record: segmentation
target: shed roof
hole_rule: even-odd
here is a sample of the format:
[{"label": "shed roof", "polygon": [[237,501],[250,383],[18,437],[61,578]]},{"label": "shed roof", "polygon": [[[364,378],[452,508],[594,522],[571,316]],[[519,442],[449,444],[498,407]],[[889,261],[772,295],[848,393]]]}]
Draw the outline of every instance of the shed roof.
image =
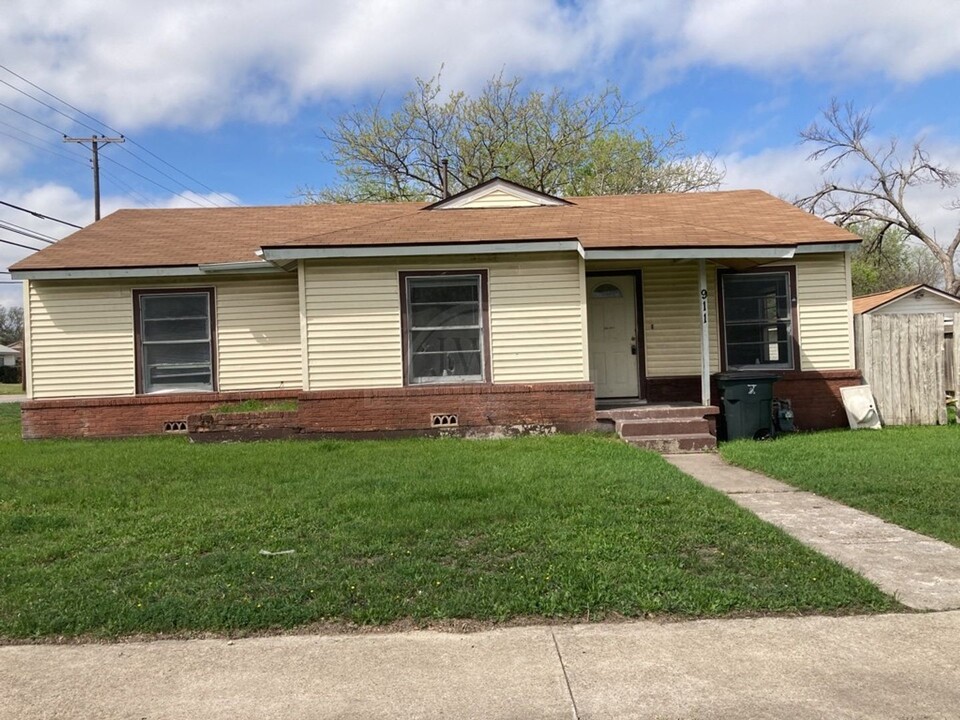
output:
[{"label": "shed roof", "polygon": [[926,284],[915,284],[891,290],[853,297],[853,314],[861,314],[871,312],[894,301],[912,294],[921,289],[934,293],[946,299],[953,300],[960,306],[960,298]]}]

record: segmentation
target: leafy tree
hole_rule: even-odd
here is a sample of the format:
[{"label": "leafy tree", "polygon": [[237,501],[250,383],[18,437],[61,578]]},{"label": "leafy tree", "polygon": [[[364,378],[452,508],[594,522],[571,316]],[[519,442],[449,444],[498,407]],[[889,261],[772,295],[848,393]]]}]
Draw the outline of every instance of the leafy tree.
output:
[{"label": "leafy tree", "polygon": [[7,308],[0,305],[0,344],[9,346],[12,343],[19,341],[23,339],[23,309],[20,307],[13,307]]},{"label": "leafy tree", "polygon": [[624,100],[617,88],[610,86],[598,93],[575,98],[558,88],[548,93],[522,90],[520,77],[505,81],[501,73],[489,80],[475,98],[461,91],[444,95],[438,77],[418,81],[395,112],[386,113],[379,103],[341,115],[323,134],[334,150],[325,158],[338,168],[341,184],[317,190],[307,187],[297,191],[305,202],[339,202],[432,200],[444,197],[444,160],[448,161],[449,190],[451,194],[498,176],[550,194],[571,196],[579,195],[690,191],[717,187],[724,176],[712,157],[684,155],[682,134],[672,127],[662,137],[633,127],[639,111]]},{"label": "leafy tree", "polygon": [[863,244],[852,254],[851,263],[854,296],[880,292],[918,283],[937,285],[942,282],[942,269],[934,257],[923,247],[910,243],[905,232],[898,228],[890,228],[881,239],[880,232],[883,227],[875,223],[861,223],[849,228],[864,239]]},{"label": "leafy tree", "polygon": [[[809,158],[823,161],[824,183],[814,194],[798,201],[800,206],[845,226],[862,222],[873,223],[876,230],[875,245],[884,245],[888,237],[914,238],[939,267],[944,287],[951,293],[960,293],[960,274],[957,267],[957,254],[960,247],[960,222],[954,236],[944,244],[940,242],[929,227],[925,227],[906,197],[909,189],[931,184],[943,190],[960,185],[960,174],[945,166],[934,163],[920,141],[914,143],[909,151],[904,153],[896,137],[884,143],[872,143],[870,135],[872,128],[869,113],[857,111],[852,104],[841,105],[835,101],[824,111],[822,122],[816,122],[801,133],[802,140],[817,147]],[[832,179],[827,175],[850,165],[856,167],[858,178],[848,183]],[[954,198],[949,206],[960,211],[960,200]]]}]

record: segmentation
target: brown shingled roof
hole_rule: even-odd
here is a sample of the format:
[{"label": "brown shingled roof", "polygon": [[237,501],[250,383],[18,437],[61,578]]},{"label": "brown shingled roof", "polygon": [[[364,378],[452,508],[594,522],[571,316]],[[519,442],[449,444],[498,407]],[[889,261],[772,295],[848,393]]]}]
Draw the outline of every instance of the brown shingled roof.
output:
[{"label": "brown shingled roof", "polygon": [[765,247],[815,243],[858,242],[854,235],[759,190],[721,192],[567,198],[573,204],[553,207],[425,210],[425,203],[404,203],[193,209],[121,210],[12,266],[16,270],[79,269],[184,266],[257,260],[256,251],[263,247],[379,246],[496,241],[578,239],[585,248]]}]

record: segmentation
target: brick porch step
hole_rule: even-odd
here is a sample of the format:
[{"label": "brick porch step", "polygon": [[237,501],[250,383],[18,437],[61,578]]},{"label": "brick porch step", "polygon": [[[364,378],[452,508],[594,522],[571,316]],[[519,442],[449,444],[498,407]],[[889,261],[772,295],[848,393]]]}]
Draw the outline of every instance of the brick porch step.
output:
[{"label": "brick porch step", "polygon": [[617,422],[617,430],[624,439],[670,435],[680,435],[709,434],[709,423],[702,415],[698,417],[625,419]]},{"label": "brick porch step", "polygon": [[708,452],[716,449],[716,438],[708,433],[695,433],[693,434],[681,434],[659,435],[626,438],[627,442],[634,446],[667,454]]}]

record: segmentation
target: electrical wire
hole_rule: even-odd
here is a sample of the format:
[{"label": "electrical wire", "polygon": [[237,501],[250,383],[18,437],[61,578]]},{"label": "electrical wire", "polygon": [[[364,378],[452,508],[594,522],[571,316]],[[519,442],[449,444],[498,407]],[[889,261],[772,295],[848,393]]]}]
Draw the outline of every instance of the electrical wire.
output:
[{"label": "electrical wire", "polygon": [[83,229],[82,226],[35,211],[10,203],[6,201],[0,200],[0,205],[6,206],[19,211],[32,215],[41,219],[49,220],[78,229]]},{"label": "electrical wire", "polygon": [[[187,179],[235,206],[239,206],[239,203],[202,182],[151,151],[147,148],[109,125],[19,74],[0,63],[0,68],[84,117],[114,133],[123,137],[129,142]],[[0,81],[27,96],[69,118],[66,114],[29,94],[5,81]],[[157,168],[144,160],[128,149],[121,146],[122,150],[126,151],[141,162],[159,172]],[[85,123],[70,117],[75,122],[96,132],[98,131]],[[181,182],[179,184],[189,190],[187,186]],[[177,182],[174,178],[166,177]]]},{"label": "electrical wire", "polygon": [[4,243],[10,245],[30,250],[37,251],[41,250],[41,248],[37,248],[1,238],[0,239],[0,243]]},{"label": "electrical wire", "polygon": [[23,236],[49,244],[56,243],[55,239],[35,233],[25,228],[17,229],[20,227],[0,220],[0,228]]}]

